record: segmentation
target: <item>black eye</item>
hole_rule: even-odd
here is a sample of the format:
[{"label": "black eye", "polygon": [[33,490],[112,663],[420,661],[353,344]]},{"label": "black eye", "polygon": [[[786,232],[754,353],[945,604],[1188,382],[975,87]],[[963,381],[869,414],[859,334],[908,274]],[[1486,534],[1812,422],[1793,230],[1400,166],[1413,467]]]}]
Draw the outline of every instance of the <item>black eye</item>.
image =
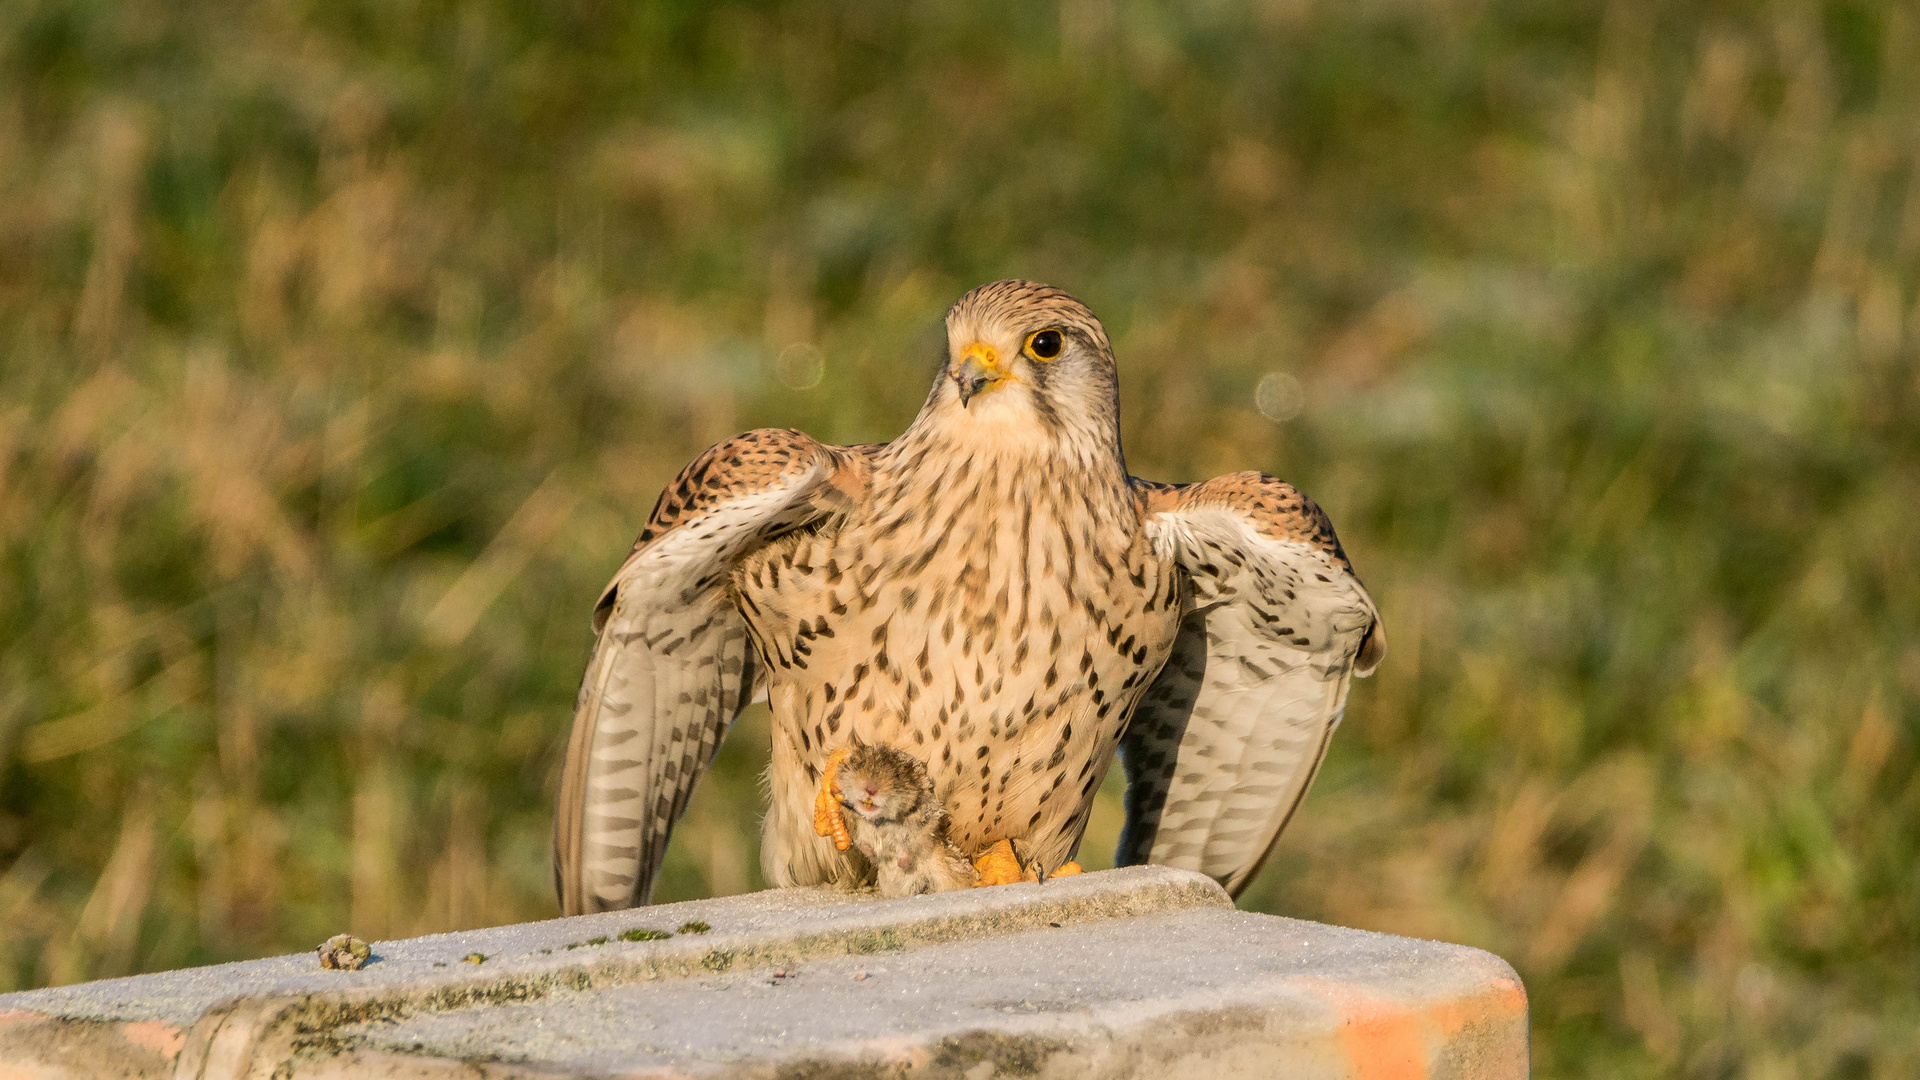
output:
[{"label": "black eye", "polygon": [[1050,360],[1059,356],[1064,346],[1063,335],[1057,329],[1046,329],[1033,334],[1029,339],[1027,345],[1028,352],[1037,359]]}]

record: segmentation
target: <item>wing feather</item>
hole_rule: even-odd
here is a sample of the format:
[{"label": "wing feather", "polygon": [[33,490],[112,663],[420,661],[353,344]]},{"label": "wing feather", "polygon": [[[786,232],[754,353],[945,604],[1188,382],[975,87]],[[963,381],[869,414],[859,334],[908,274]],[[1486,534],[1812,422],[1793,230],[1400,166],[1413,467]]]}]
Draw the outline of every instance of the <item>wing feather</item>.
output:
[{"label": "wing feather", "polygon": [[596,604],[592,623],[599,635],[580,689],[560,787],[555,827],[555,878],[563,915],[648,904],[672,828],[728,729],[764,680],[745,622],[735,606],[730,572],[744,555],[782,533],[818,523],[844,505],[851,458],[798,432],[765,430],[739,435],[706,451],[663,493],[631,553]]},{"label": "wing feather", "polygon": [[1126,820],[1116,858],[1118,864],[1161,863],[1208,873],[1236,895],[1245,887],[1306,795],[1341,717],[1351,677],[1370,673],[1384,654],[1385,639],[1372,601],[1354,573],[1323,512],[1288,484],[1259,473],[1239,473],[1184,488],[1137,482],[1147,506],[1149,536],[1163,556],[1175,560],[1189,579],[1187,607],[1171,657],[1136,709],[1121,745],[1127,779]]}]

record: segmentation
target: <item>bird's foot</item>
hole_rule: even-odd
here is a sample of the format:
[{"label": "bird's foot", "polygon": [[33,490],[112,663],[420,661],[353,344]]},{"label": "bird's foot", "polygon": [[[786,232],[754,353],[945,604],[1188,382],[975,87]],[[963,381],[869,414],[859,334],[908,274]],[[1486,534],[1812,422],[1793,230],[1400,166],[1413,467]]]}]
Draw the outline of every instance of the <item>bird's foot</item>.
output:
[{"label": "bird's foot", "polygon": [[1049,874],[1040,873],[1037,866],[1023,866],[1010,840],[1002,839],[992,844],[974,859],[974,866],[979,875],[976,887],[981,887],[1019,882],[1042,882],[1053,877],[1077,875],[1084,872],[1077,862],[1067,862]]},{"label": "bird's foot", "polygon": [[815,801],[814,826],[817,835],[824,837],[830,836],[837,850],[844,851],[850,847],[850,838],[841,807],[842,793],[837,781],[837,770],[850,751],[843,747],[833,751],[827,760]]},{"label": "bird's foot", "polygon": [[974,865],[980,876],[977,887],[1007,884],[1032,879],[1021,865],[1014,851],[1010,840],[1002,839],[989,846],[974,859]]},{"label": "bird's foot", "polygon": [[979,875],[976,887],[981,887],[1019,882],[1043,882],[1053,877],[1078,875],[1084,872],[1077,862],[1067,862],[1049,874],[1040,873],[1038,866],[1023,866],[1010,840],[1002,839],[989,846],[974,859],[974,866]]}]

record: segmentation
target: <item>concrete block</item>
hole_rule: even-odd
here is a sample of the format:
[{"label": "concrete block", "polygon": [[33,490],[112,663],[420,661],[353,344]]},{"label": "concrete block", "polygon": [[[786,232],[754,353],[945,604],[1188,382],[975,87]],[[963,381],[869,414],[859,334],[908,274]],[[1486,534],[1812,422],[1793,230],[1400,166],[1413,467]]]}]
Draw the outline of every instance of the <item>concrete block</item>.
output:
[{"label": "concrete block", "polygon": [[0,996],[0,1079],[114,1076],[235,1080],[242,1077],[560,1077],[791,1078],[814,1077],[1100,1077],[1501,1078],[1527,1075],[1527,1008],[1521,982],[1501,959],[1476,950],[1237,911],[1210,879],[1169,868],[1144,867],[896,901],[830,890],[788,890],[373,944],[373,961],[360,971],[324,971],[312,953]]}]

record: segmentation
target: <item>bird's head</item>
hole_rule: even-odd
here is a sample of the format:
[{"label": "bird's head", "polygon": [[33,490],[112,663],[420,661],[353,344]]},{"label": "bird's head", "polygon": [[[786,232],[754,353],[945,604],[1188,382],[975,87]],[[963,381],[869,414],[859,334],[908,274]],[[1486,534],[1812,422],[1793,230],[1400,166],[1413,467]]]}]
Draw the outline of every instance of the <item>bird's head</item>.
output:
[{"label": "bird's head", "polygon": [[929,409],[948,413],[953,422],[1030,428],[1041,435],[1057,435],[1063,427],[1109,433],[1117,430],[1117,373],[1105,329],[1083,303],[1057,288],[1023,280],[1005,280],[978,287],[961,298],[947,313],[948,357],[928,402]]}]

